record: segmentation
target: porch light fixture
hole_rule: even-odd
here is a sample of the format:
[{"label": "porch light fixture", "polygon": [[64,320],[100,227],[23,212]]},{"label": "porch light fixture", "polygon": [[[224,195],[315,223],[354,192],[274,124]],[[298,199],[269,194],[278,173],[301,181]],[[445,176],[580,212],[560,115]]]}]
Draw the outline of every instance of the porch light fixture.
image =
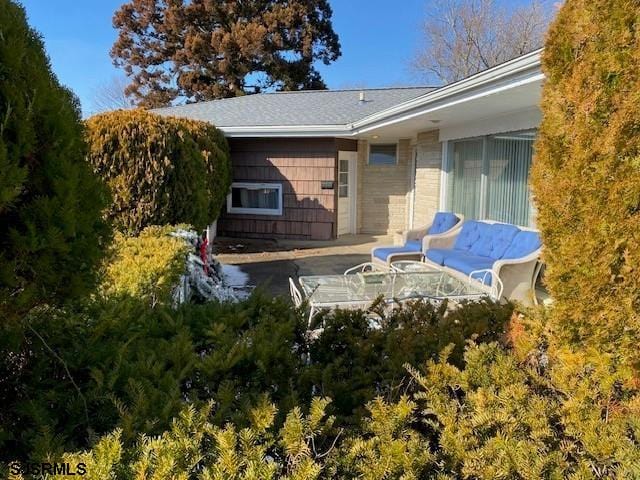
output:
[{"label": "porch light fixture", "polygon": [[379,135],[372,135],[372,139],[378,139],[379,137]]},{"label": "porch light fixture", "polygon": [[436,124],[440,123],[440,120],[436,119],[432,119],[431,121],[430,119],[431,123]]}]

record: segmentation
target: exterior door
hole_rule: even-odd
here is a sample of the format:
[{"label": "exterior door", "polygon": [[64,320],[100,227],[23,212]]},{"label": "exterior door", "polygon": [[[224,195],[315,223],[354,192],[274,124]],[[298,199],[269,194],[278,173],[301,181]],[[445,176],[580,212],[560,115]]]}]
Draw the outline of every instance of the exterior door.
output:
[{"label": "exterior door", "polygon": [[355,233],[356,206],[355,202],[356,194],[356,185],[355,180],[357,156],[357,152],[339,151],[338,154],[338,224],[337,231],[339,235]]}]

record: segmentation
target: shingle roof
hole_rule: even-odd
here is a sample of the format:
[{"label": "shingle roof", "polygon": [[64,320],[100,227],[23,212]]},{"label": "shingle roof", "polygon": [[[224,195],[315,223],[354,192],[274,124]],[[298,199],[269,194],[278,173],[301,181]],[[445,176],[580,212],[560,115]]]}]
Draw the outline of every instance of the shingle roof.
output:
[{"label": "shingle roof", "polygon": [[[326,90],[266,93],[190,104],[178,106],[155,109],[154,113],[207,121],[219,127],[331,125],[346,125],[378,112],[433,91],[434,87],[405,87],[399,88],[361,89],[347,90]],[[360,103],[360,92],[365,92],[365,101]]]}]

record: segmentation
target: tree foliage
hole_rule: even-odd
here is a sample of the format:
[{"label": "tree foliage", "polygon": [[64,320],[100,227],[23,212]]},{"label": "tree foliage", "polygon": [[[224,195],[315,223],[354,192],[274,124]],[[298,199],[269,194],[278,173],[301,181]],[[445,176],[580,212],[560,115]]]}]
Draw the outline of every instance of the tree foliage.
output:
[{"label": "tree foliage", "polygon": [[590,1],[574,0],[566,2],[550,30],[546,49],[543,55],[543,68],[547,78],[543,92],[543,118],[538,139],[532,177],[532,184],[539,212],[537,221],[542,233],[545,261],[547,265],[546,282],[555,302],[556,334],[565,338],[619,353],[622,359],[640,365],[640,357],[637,346],[640,335],[640,193],[640,112],[637,92],[640,87],[638,44],[638,1]]},{"label": "tree foliage", "polygon": [[223,134],[209,123],[161,116],[141,110],[128,111],[121,110],[93,116],[87,121],[88,157],[95,170],[112,189],[113,202],[108,215],[118,230],[129,233],[137,233],[147,226],[154,225],[188,223],[199,229],[211,223],[217,218],[231,182],[231,170],[228,146]]},{"label": "tree foliage", "polygon": [[340,57],[340,46],[331,22],[332,10],[327,0],[295,1],[264,0],[232,1],[203,0],[166,2],[162,1],[130,0],[115,13],[113,24],[120,31],[111,53],[117,66],[123,67],[132,80],[126,92],[136,98],[140,106],[150,107],[165,106],[176,100],[199,101],[242,95],[251,87],[249,78],[255,79],[258,88],[275,86],[284,90],[317,89],[326,87],[313,64],[317,59],[327,64]]},{"label": "tree foliage", "polygon": [[24,9],[11,0],[1,0],[0,5],[0,314],[3,321],[25,312],[34,305],[60,301],[89,292],[94,284],[96,262],[100,260],[110,232],[102,217],[102,211],[107,203],[107,192],[84,159],[85,147],[77,99],[60,84],[52,72],[39,34],[27,26]]},{"label": "tree foliage", "polygon": [[498,0],[446,0],[430,3],[428,12],[422,26],[424,44],[416,54],[411,66],[413,71],[425,80],[452,83],[511,59],[532,51],[542,46],[544,34],[550,22],[552,10],[551,2],[547,0],[536,0],[520,6],[514,6],[512,2],[505,2],[504,7]]}]

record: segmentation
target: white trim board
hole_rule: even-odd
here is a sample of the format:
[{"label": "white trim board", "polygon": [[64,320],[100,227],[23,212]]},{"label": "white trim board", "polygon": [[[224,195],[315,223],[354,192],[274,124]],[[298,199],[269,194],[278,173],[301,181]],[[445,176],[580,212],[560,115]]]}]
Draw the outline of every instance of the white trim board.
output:
[{"label": "white trim board", "polygon": [[506,132],[534,129],[539,127],[541,120],[541,113],[538,107],[527,109],[513,113],[505,114],[454,126],[442,127],[439,131],[439,141],[442,142],[450,140],[476,137]]}]

